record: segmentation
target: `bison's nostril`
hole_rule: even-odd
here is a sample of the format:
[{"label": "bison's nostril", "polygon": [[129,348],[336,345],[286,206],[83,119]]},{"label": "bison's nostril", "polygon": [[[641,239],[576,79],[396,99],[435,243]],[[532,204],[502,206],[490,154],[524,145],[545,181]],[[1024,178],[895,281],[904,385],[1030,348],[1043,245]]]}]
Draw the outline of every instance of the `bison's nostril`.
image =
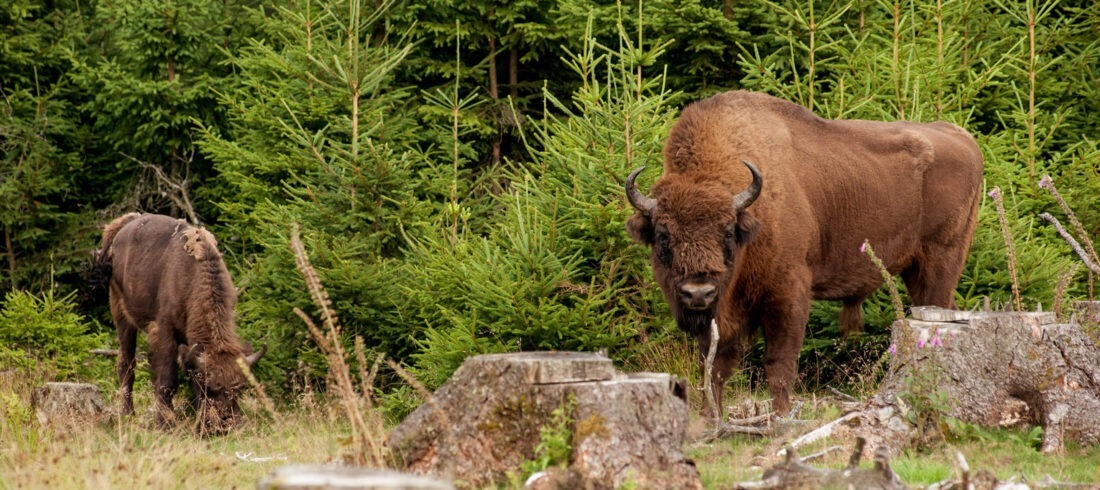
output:
[{"label": "bison's nostril", "polygon": [[680,287],[681,300],[687,307],[695,309],[708,308],[716,297],[717,289],[713,284],[705,283],[687,283]]}]

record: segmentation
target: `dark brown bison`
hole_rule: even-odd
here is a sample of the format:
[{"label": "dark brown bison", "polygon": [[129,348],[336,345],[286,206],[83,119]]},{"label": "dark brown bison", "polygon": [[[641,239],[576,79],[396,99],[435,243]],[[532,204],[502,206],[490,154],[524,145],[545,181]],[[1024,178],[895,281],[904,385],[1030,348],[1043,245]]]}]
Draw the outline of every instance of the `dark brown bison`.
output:
[{"label": "dark brown bison", "polygon": [[234,312],[237,295],[213,235],[204,229],[191,226],[182,220],[160,215],[131,213],[116,219],[106,226],[96,260],[97,274],[105,278],[109,286],[110,306],[120,344],[118,371],[121,413],[127,415],[133,412],[132,394],[137,333],[140,329],[147,333],[156,395],[155,412],[157,426],[170,427],[175,418],[171,402],[179,386],[178,368],[184,367],[192,384],[201,434],[222,432],[233,427],[239,413],[237,397],[247,386],[247,379],[237,363],[239,358],[252,366],[262,355],[264,350],[252,354],[251,346],[241,340],[236,331]]},{"label": "dark brown bison", "polygon": [[789,413],[791,386],[797,377],[797,361],[813,299],[842,300],[841,323],[846,334],[862,328],[861,303],[884,282],[879,272],[859,248],[867,239],[891,273],[902,275],[914,305],[951,306],[975,228],[982,174],[982,155],[970,133],[950,123],[878,122],[859,120],[824,120],[798,105],[764,94],[733,90],[686,106],[664,146],[664,172],[651,188],[652,199],[635,189],[636,169],[625,181],[626,196],[636,210],[625,226],[632,238],[651,246],[651,262],[655,276],[681,329],[695,336],[701,359],[709,347],[709,322],[717,320],[719,335],[712,382],[720,410],[723,384],[742,359],[749,336],[759,328],[765,341],[764,369],[776,413]]}]

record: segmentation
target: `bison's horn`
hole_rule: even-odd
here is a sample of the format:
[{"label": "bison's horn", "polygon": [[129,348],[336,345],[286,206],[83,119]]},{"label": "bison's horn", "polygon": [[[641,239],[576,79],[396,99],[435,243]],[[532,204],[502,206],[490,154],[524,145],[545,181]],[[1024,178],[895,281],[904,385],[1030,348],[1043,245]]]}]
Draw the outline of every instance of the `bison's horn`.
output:
[{"label": "bison's horn", "polygon": [[259,350],[253,353],[246,357],[246,361],[249,367],[253,365],[263,356],[266,351],[266,346],[262,346]]},{"label": "bison's horn", "polygon": [[186,365],[193,368],[201,369],[204,367],[205,359],[202,355],[202,349],[198,343],[192,344],[188,350],[185,360]]},{"label": "bison's horn", "polygon": [[754,165],[743,159],[743,164],[747,166],[754,177],[749,187],[733,197],[733,206],[735,210],[742,211],[752,204],[758,197],[762,188],[762,177],[758,170]]},{"label": "bison's horn", "polygon": [[633,207],[644,215],[650,215],[657,205],[657,201],[639,192],[636,188],[635,178],[647,167],[643,166],[629,173],[625,183],[625,189],[628,200]]}]

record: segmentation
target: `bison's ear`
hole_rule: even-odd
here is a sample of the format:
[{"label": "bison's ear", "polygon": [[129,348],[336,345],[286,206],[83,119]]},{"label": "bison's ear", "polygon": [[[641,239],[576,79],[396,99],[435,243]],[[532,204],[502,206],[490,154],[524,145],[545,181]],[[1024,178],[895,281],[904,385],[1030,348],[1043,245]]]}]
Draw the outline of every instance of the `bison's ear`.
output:
[{"label": "bison's ear", "polygon": [[746,212],[742,212],[737,222],[735,237],[738,245],[742,247],[752,242],[755,238],[761,226],[760,221],[750,214]]},{"label": "bison's ear", "polygon": [[626,229],[631,238],[646,245],[652,245],[654,242],[654,231],[651,219],[647,216],[640,212],[635,212],[626,222]]}]

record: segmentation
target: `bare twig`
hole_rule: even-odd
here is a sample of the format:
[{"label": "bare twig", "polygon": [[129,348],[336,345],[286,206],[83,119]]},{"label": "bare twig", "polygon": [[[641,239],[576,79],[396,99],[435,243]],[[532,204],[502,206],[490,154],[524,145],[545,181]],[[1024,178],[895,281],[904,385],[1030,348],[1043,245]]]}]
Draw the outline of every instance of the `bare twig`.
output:
[{"label": "bare twig", "polygon": [[[789,447],[796,449],[827,437],[831,436],[833,432],[836,428],[852,419],[857,418],[860,414],[856,411],[843,416],[824,425],[797,438],[789,444]],[[780,451],[780,456],[785,455],[786,448]]]},{"label": "bare twig", "polygon": [[710,338],[708,348],[708,352],[705,361],[703,388],[709,402],[712,420],[718,425],[721,423],[720,419],[721,415],[718,409],[718,401],[714,394],[714,388],[712,378],[714,361],[716,354],[718,339],[718,326],[716,320],[712,319],[710,327]]},{"label": "bare twig", "polygon": [[803,457],[801,458],[803,462],[807,462],[815,460],[823,457],[829,454],[843,449],[842,446],[834,445],[835,446],[828,447],[822,450]]},{"label": "bare twig", "polygon": [[729,424],[736,425],[758,425],[765,422],[769,421],[773,416],[773,412],[768,412],[757,416],[739,419],[732,419],[728,421]]},{"label": "bare twig", "polygon": [[1096,274],[1100,274],[1100,265],[1093,261],[1084,249],[1071,234],[1069,234],[1057,219],[1048,213],[1039,213],[1039,217],[1051,223],[1055,228],[1059,234],[1070,246],[1092,272]]},{"label": "bare twig", "polygon": [[842,392],[832,386],[828,386],[827,390],[844,401],[849,402],[855,403],[859,403],[861,401],[855,397]]},{"label": "bare twig", "polygon": [[1048,190],[1053,196],[1063,210],[1078,234],[1080,235],[1083,242],[1084,248],[1094,263],[1100,262],[1100,256],[1097,255],[1096,251],[1083,226],[1076,216],[1072,209],[1057,190],[1050,176],[1045,174],[1039,183],[1039,187]]},{"label": "bare twig", "polygon": [[143,168],[151,171],[162,188],[168,189],[161,194],[169,199],[188,216],[190,223],[195,226],[200,226],[200,222],[194,210],[189,198],[188,191],[188,183],[186,178],[177,181],[170,177],[159,166],[146,162],[140,160],[122,152],[123,156],[133,161]]}]

